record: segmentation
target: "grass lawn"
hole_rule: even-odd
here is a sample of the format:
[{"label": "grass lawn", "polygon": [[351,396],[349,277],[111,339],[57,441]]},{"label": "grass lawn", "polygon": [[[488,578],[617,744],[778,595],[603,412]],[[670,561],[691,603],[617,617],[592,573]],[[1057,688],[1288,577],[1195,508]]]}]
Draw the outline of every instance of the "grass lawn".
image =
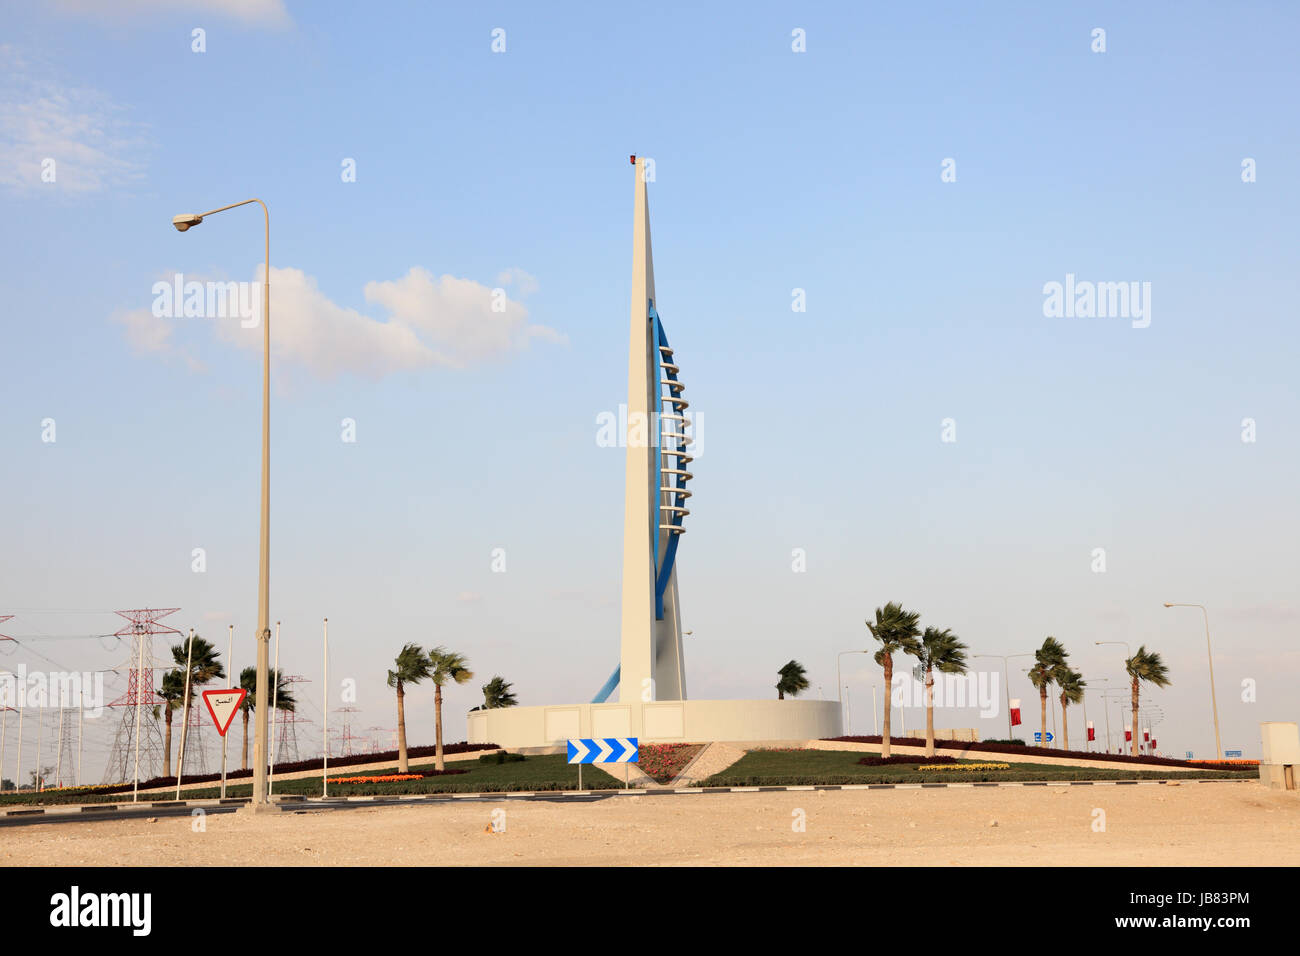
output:
[{"label": "grass lawn", "polygon": [[[916,765],[864,766],[856,762],[865,754],[855,751],[785,750],[759,750],[750,752],[730,768],[694,786],[782,786],[890,783],[1098,780],[1134,780],[1208,778],[1257,778],[1257,768],[1225,771],[1204,770],[1190,774],[1153,770],[1099,769],[1033,764],[1011,764],[1010,770],[956,771],[918,771]],[[575,790],[579,787],[577,765],[569,765],[564,754],[529,756],[523,761],[498,764],[460,760],[447,766],[468,772],[406,781],[329,785],[330,796],[392,795],[447,793]],[[0,806],[117,802],[131,802],[131,792],[108,795],[85,792],[58,793],[49,791],[39,794],[29,792],[0,794]],[[320,777],[275,781],[274,793],[321,796]],[[583,769],[583,789],[619,789],[622,783],[592,765]],[[183,791],[182,799],[206,799],[220,796],[219,785]],[[237,798],[251,796],[251,783],[230,783],[226,795]],[[142,802],[171,800],[173,792],[142,795]],[[396,767],[364,773],[368,776],[396,774]],[[343,767],[330,776],[360,775]],[[958,762],[963,764],[997,762],[995,754],[987,760]]]},{"label": "grass lawn", "polygon": [[[726,770],[700,782],[696,786],[780,786],[891,783],[1017,781],[1120,780],[1180,779],[1202,777],[1225,778],[1249,778],[1258,776],[1257,770],[1239,771],[1209,771],[1192,774],[1151,770],[1102,769],[1021,763],[1012,763],[1009,770],[964,771],[919,771],[915,765],[865,766],[856,762],[866,754],[855,751],[792,750],[756,750],[749,753]],[[963,764],[998,762],[996,754],[989,754],[988,759],[957,762]]]},{"label": "grass lawn", "polygon": [[[524,761],[504,763],[480,763],[475,760],[448,762],[448,769],[466,769],[467,773],[392,782],[348,784],[329,784],[329,796],[385,795],[460,792],[492,792],[550,790],[576,790],[579,786],[577,765],[568,765],[565,754],[528,756]],[[131,800],[131,793],[104,795],[89,793],[60,794],[48,792],[0,795],[0,806],[22,804],[99,803]],[[317,777],[274,782],[274,793],[321,796],[321,778]],[[583,767],[583,789],[619,789],[622,783],[594,766]],[[359,772],[343,768],[329,773],[331,778],[357,775],[378,776],[398,773],[396,766],[387,769]],[[183,790],[182,799],[217,798],[220,794],[220,786]],[[252,787],[248,782],[227,785],[227,797],[250,797]],[[174,790],[169,793],[141,795],[142,801],[159,801],[173,799]]]}]

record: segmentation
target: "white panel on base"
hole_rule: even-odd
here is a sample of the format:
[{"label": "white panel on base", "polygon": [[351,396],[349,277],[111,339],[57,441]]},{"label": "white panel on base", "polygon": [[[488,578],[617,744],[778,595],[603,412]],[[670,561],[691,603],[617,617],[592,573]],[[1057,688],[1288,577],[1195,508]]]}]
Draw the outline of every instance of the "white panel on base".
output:
[{"label": "white panel on base", "polygon": [[607,708],[593,707],[591,715],[591,736],[595,738],[624,738],[635,736],[631,727],[631,711],[629,706],[617,706]]},{"label": "white panel on base", "polygon": [[548,708],[546,712],[545,725],[545,734],[547,742],[557,742],[566,741],[571,738],[581,738],[580,717],[580,710],[576,708]]},{"label": "white panel on base", "polygon": [[643,714],[644,727],[643,736],[648,739],[681,738],[685,735],[683,708],[679,703],[665,703],[644,705]]}]

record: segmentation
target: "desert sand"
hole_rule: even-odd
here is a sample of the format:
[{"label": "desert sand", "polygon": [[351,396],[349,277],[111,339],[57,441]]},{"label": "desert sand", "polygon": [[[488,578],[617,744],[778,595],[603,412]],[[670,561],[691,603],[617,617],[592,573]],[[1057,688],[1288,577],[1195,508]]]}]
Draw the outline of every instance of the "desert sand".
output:
[{"label": "desert sand", "polygon": [[[1254,782],[1146,786],[1023,787],[645,795],[572,803],[509,800],[307,811],[259,817],[210,813],[195,833],[195,818],[183,817],[30,825],[0,830],[0,865],[29,865],[539,865],[1217,865],[1300,865],[1300,792],[1269,791]],[[504,831],[491,832],[494,811],[504,809]]]}]

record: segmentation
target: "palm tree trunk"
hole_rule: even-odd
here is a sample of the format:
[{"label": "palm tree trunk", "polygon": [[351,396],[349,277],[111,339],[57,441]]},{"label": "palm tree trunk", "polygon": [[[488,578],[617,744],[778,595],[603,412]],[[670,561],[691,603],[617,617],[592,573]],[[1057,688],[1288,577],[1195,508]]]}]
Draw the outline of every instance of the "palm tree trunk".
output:
[{"label": "palm tree trunk", "polygon": [[1068,704],[1063,698],[1062,703],[1062,750],[1069,751],[1068,733],[1067,710]]},{"label": "palm tree trunk", "polygon": [[1132,692],[1131,755],[1135,757],[1139,756],[1139,681],[1135,676],[1132,681]]},{"label": "palm tree trunk", "polygon": [[243,730],[242,753],[242,769],[248,769],[248,741],[249,711],[246,707],[243,711],[242,722]]},{"label": "palm tree trunk", "polygon": [[405,773],[409,770],[404,712],[404,692],[400,678],[397,683],[398,740],[399,748],[399,758],[398,769],[400,773]]},{"label": "palm tree trunk", "polygon": [[435,685],[435,766],[436,770],[441,771],[445,769],[443,745],[442,700],[442,690],[441,685]]},{"label": "palm tree trunk", "polygon": [[932,668],[926,669],[926,757],[933,757],[935,753],[935,746],[933,712],[933,677]]},{"label": "palm tree trunk", "polygon": [[1040,688],[1041,733],[1040,736],[1040,746],[1046,749],[1049,745],[1046,727],[1047,705],[1047,686],[1045,682]]},{"label": "palm tree trunk", "polygon": [[164,755],[163,768],[162,777],[171,777],[170,768],[171,744],[172,734],[172,714],[171,703],[164,704],[165,710],[164,718],[165,722]]},{"label": "palm tree trunk", "polygon": [[891,709],[893,668],[891,655],[886,654],[883,661],[884,679],[884,704],[882,744],[881,755],[883,759],[889,759],[890,753]]},{"label": "palm tree trunk", "polygon": [[782,688],[778,686],[777,688],[778,692],[778,700],[784,700],[784,694]]}]

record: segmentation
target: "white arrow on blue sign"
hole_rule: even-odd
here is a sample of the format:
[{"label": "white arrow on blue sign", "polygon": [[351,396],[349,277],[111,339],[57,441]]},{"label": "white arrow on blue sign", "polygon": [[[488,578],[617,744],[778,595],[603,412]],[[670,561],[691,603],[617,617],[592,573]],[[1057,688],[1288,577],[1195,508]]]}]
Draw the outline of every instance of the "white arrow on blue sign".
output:
[{"label": "white arrow on blue sign", "polygon": [[568,764],[599,763],[638,762],[638,738],[593,738],[568,739]]},{"label": "white arrow on blue sign", "polygon": [[[1034,738],[1036,742],[1041,742],[1043,739],[1042,732],[1034,732]],[[1047,732],[1047,736],[1046,738],[1047,742],[1051,742],[1054,738],[1053,732]]]},{"label": "white arrow on blue sign", "polygon": [[1224,751],[1225,757],[1234,758],[1239,758],[1243,755],[1241,750],[1227,750],[1229,751]]}]

